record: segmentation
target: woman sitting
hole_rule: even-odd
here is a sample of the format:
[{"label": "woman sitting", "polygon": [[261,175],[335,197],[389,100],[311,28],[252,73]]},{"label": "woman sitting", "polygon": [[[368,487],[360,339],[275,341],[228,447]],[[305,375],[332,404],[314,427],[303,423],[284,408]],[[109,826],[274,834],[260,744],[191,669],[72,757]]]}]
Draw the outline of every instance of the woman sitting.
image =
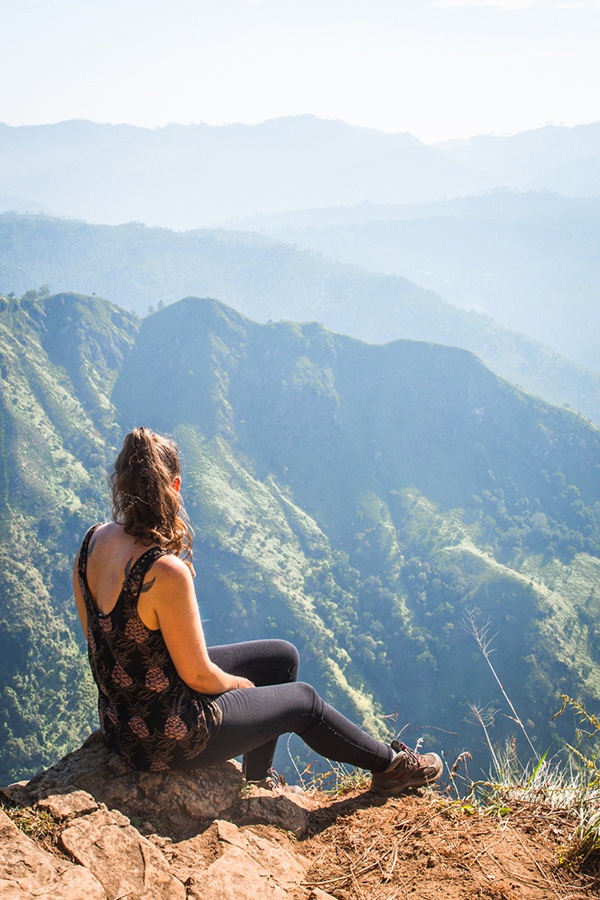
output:
[{"label": "woman sitting", "polygon": [[291,731],[299,735],[314,751],[333,760],[372,771],[372,791],[393,794],[432,783],[440,777],[443,763],[435,753],[421,754],[393,741],[390,746],[374,738],[328,705],[310,685],[297,681],[298,655],[294,646],[283,640],[262,640],[207,648],[193,585],[191,534],[180,501],[181,481],[178,448],[172,440],[142,427],[127,434],[112,476],[113,521],[92,526],[86,534],[74,567],[74,591],[98,694],[100,726],[109,747],[140,771],[187,770],[214,765],[243,754],[245,780],[269,786],[277,783],[272,764],[278,737]]}]

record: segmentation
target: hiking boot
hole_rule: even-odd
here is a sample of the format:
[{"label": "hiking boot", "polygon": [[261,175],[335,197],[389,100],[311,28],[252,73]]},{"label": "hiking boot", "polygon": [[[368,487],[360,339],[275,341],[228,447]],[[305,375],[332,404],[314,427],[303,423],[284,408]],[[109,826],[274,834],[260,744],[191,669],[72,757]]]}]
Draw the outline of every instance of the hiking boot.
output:
[{"label": "hiking boot", "polygon": [[399,794],[412,788],[422,787],[435,782],[442,775],[443,765],[441,758],[435,753],[421,754],[401,743],[393,741],[391,745],[396,754],[387,770],[381,773],[372,773],[372,780],[370,790],[375,793],[390,794]]}]

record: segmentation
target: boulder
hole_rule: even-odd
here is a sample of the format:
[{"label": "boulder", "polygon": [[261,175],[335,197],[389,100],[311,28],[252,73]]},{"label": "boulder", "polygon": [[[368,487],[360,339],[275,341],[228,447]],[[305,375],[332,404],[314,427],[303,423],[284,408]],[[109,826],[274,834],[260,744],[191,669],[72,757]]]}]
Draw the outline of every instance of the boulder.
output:
[{"label": "boulder", "polygon": [[277,843],[266,839],[250,831],[242,830],[232,823],[220,821],[216,823],[221,855],[202,872],[202,878],[192,877],[187,882],[188,900],[204,900],[208,897],[214,897],[220,900],[264,900],[284,900],[298,889],[310,865],[310,861],[298,854],[294,854]]},{"label": "boulder", "polygon": [[167,861],[159,849],[140,834],[120,812],[100,808],[90,814],[78,817],[60,833],[59,847],[63,850],[81,866],[90,871],[102,885],[109,900],[115,900],[124,896],[131,900],[186,900],[186,890],[182,883],[170,873]]},{"label": "boulder", "polygon": [[156,773],[140,772],[133,769],[119,756],[106,748],[100,732],[94,732],[81,747],[27,783],[4,788],[2,792],[15,802],[24,805],[40,804],[52,797],[71,795],[70,804],[81,802],[81,792],[112,809],[116,809],[135,822],[144,822],[156,832],[179,838],[197,833],[201,822],[225,816],[236,803],[244,783],[240,765],[234,761],[186,773],[172,771]]},{"label": "boulder", "polygon": [[[116,900],[126,896],[130,900],[198,900],[211,896],[223,900],[256,900],[297,900],[308,896],[302,880],[311,864],[282,832],[300,839],[308,833],[309,811],[316,803],[310,797],[284,788],[270,791],[244,784],[240,765],[234,761],[188,773],[143,773],[133,770],[119,756],[107,750],[100,734],[96,732],[77,750],[31,780],[2,788],[7,813],[0,811],[0,900],[17,900],[35,896],[59,897],[63,900]],[[34,823],[48,825],[43,843],[32,840],[29,822]],[[11,820],[11,806],[21,807]],[[27,835],[17,826],[23,822]]]},{"label": "boulder", "polygon": [[280,791],[271,791],[254,788],[243,797],[237,804],[233,812],[233,817],[238,824],[250,825],[255,824],[268,824],[289,832],[297,839],[301,839],[307,836],[309,828],[309,820],[308,809],[313,805],[300,794],[288,793],[284,790]]},{"label": "boulder", "polygon": [[32,897],[55,897],[64,900],[106,900],[106,892],[92,872],[65,859],[58,857],[47,851],[21,831],[4,812],[0,810],[0,899],[5,900],[25,900]]}]

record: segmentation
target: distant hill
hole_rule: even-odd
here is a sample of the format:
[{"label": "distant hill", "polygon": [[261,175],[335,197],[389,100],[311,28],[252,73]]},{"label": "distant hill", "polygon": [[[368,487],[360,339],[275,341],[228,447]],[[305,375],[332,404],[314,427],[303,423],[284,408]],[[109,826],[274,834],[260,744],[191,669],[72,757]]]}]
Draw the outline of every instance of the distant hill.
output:
[{"label": "distant hill", "polygon": [[34,213],[51,214],[50,210],[35,202],[29,201],[22,197],[0,193],[0,212]]},{"label": "distant hill", "polygon": [[130,221],[186,229],[210,225],[228,218],[300,208],[355,204],[365,200],[375,203],[411,203],[445,199],[507,186],[521,190],[551,188],[578,195],[598,195],[598,161],[600,157],[600,124],[568,128],[551,126],[509,137],[482,137],[427,146],[409,134],[390,134],[306,115],[271,120],[258,125],[172,125],[155,129],[72,121],[49,125],[14,127],[0,124],[0,192],[26,197],[59,215],[112,225]]},{"label": "distant hill", "polygon": [[6,782],[17,776],[19,766],[32,773],[56,754],[72,749],[89,730],[92,693],[86,662],[80,649],[71,594],[72,557],[87,522],[106,516],[106,467],[119,437],[110,400],[111,387],[138,328],[135,317],[103,301],[72,296],[52,298],[52,302],[23,303],[0,300],[0,780]]},{"label": "distant hill", "polygon": [[[400,277],[377,275],[255,234],[208,229],[181,233],[134,224],[110,227],[36,216],[0,215],[0,292],[20,294],[47,283],[51,291],[66,290],[108,297],[141,315],[163,303],[168,304],[188,295],[217,297],[255,320],[317,321],[334,330],[376,343],[405,338],[457,345],[474,352],[497,374],[554,403],[568,404],[595,422],[600,422],[600,375],[586,370],[524,336],[502,328],[484,314],[458,309],[436,294]],[[584,329],[586,342],[596,341],[595,329]],[[365,238],[365,248],[356,248],[357,259],[372,246]],[[472,208],[467,201],[457,201],[458,207]],[[573,328],[580,326],[575,315]]]},{"label": "distant hill", "polygon": [[597,249],[600,238],[600,199],[571,199],[548,193],[499,193],[436,203],[401,207],[368,205],[256,217],[236,224],[296,245],[317,250],[331,258],[360,265],[372,271],[401,275],[440,294],[444,299],[459,306],[488,313],[500,324],[540,341],[589,369],[600,371],[600,256]]},{"label": "distant hill", "polygon": [[598,196],[598,164],[600,160],[600,121],[594,123],[569,127],[551,125],[509,136],[484,135],[438,143],[436,149],[464,166],[494,174],[496,187],[509,187],[522,191],[531,190],[556,190],[568,196]]},{"label": "distant hill", "polygon": [[[70,561],[86,525],[106,515],[105,465],[115,454],[122,430],[141,423],[173,433],[183,449],[185,498],[196,534],[197,590],[210,643],[270,635],[294,639],[303,654],[302,674],[344,710],[383,735],[410,722],[409,740],[422,736],[451,755],[468,746],[483,765],[479,732],[467,723],[469,703],[498,704],[495,685],[463,624],[465,612],[477,607],[496,633],[496,664],[509,693],[542,750],[569,725],[549,722],[563,690],[594,706],[600,687],[596,592],[600,567],[599,470],[600,432],[576,415],[535,400],[490,373],[473,355],[458,349],[405,340],[377,346],[332,333],[317,324],[255,323],[217,301],[187,298],[140,321],[103,300],[63,294],[42,300],[2,301],[0,307],[2,392],[0,396],[1,504],[0,661],[0,771],[22,775],[78,742],[94,717],[70,594]],[[499,740],[512,729],[499,717],[493,732]]]}]

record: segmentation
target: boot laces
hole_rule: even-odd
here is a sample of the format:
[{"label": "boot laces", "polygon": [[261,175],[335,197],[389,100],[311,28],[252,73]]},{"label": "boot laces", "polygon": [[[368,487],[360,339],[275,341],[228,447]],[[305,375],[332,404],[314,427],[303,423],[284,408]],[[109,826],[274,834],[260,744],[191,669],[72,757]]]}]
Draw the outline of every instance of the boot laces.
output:
[{"label": "boot laces", "polygon": [[396,752],[400,752],[404,753],[406,763],[409,768],[418,768],[424,763],[424,758],[415,750],[409,747],[405,744],[396,740],[391,742],[392,749]]},{"label": "boot laces", "polygon": [[423,761],[423,757],[417,752],[413,749],[402,743],[401,744],[401,749],[406,755],[407,761],[410,766],[417,768],[421,765]]}]

